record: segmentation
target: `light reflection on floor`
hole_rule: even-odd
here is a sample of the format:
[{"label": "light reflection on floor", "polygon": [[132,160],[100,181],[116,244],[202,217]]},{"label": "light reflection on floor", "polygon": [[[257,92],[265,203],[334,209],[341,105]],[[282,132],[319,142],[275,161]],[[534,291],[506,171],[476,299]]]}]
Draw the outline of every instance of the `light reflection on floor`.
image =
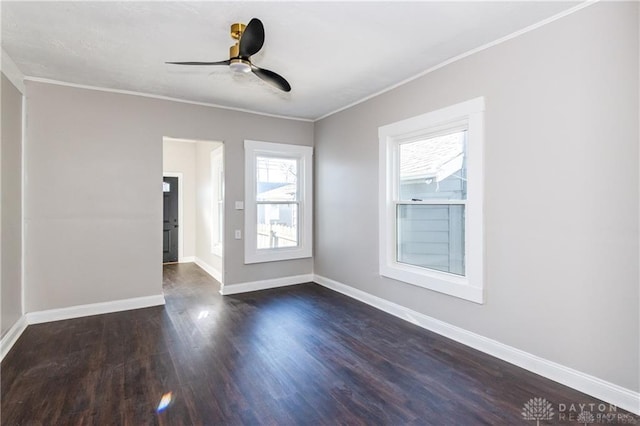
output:
[{"label": "light reflection on floor", "polygon": [[168,408],[172,401],[172,392],[167,392],[162,396],[160,401],[156,410],[157,414],[162,412],[167,408]]}]

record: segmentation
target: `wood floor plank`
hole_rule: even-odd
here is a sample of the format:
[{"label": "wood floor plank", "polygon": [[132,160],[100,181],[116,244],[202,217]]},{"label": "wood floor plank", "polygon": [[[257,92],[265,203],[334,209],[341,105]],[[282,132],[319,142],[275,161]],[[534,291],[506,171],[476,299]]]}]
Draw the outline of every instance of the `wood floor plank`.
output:
[{"label": "wood floor plank", "polygon": [[[0,365],[1,425],[411,425],[500,425],[533,424],[521,418],[522,405],[533,397],[544,397],[556,407],[559,402],[596,403],[600,401],[420,328],[313,283],[224,297],[218,295],[218,284],[194,264],[164,265],[163,284],[167,306],[128,311],[29,326]],[[631,415],[619,409],[617,414]]]}]

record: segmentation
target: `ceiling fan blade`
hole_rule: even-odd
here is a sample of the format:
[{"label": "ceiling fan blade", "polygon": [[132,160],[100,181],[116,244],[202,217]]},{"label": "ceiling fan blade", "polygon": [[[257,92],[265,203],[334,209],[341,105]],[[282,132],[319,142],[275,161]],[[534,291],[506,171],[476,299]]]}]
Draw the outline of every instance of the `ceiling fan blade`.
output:
[{"label": "ceiling fan blade", "polygon": [[228,65],[230,64],[230,60],[223,60],[225,61],[209,62],[164,62],[167,64],[189,65]]},{"label": "ceiling fan blade", "polygon": [[283,77],[276,73],[272,71],[265,69],[260,68],[252,64],[251,68],[253,73],[266,82],[277,88],[286,92],[291,91],[291,87],[287,81]]},{"label": "ceiling fan blade", "polygon": [[246,27],[243,32],[239,42],[239,56],[247,58],[257,53],[262,47],[264,43],[264,39],[265,35],[264,31],[264,27],[261,21],[253,17]]}]

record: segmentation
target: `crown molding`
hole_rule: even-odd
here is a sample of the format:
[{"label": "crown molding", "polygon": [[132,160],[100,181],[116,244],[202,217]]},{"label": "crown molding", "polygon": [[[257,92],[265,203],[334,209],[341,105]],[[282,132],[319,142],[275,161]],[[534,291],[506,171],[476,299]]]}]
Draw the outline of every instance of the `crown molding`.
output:
[{"label": "crown molding", "polygon": [[500,38],[446,60],[420,73],[363,98],[319,117],[312,121],[316,122],[365,102],[371,99],[404,85],[422,77],[448,65],[492,47],[498,45],[532,31],[565,17],[594,4],[601,0],[586,0],[586,1],[564,11],[538,22]]},{"label": "crown molding", "polygon": [[0,69],[2,72],[17,89],[23,94],[25,90],[24,81],[25,77],[13,60],[7,53],[3,48],[1,51]]},{"label": "crown molding", "polygon": [[298,117],[279,115],[239,108],[210,103],[194,101],[147,93],[134,91],[117,89],[88,85],[74,83],[51,79],[29,76],[25,76],[23,80],[40,83],[56,85],[82,89],[120,94],[156,99],[174,102],[208,107],[234,111],[281,119],[308,122],[312,122],[315,120]]}]

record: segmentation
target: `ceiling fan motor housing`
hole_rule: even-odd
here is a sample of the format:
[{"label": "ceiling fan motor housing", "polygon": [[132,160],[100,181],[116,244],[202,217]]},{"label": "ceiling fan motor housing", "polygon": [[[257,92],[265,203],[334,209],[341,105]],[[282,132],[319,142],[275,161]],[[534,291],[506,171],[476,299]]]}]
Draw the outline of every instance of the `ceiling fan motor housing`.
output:
[{"label": "ceiling fan motor housing", "polygon": [[[251,64],[248,58],[244,58],[240,57],[239,48],[239,42],[237,42],[230,47],[230,67],[232,71],[240,73],[247,73],[251,71]],[[231,37],[236,40],[240,40],[245,29],[247,25],[240,23],[233,23],[230,28]]]},{"label": "ceiling fan motor housing", "polygon": [[251,63],[246,59],[239,57],[239,43],[237,43],[230,47],[230,63],[229,65],[232,71],[236,72],[247,73],[251,71]]}]

